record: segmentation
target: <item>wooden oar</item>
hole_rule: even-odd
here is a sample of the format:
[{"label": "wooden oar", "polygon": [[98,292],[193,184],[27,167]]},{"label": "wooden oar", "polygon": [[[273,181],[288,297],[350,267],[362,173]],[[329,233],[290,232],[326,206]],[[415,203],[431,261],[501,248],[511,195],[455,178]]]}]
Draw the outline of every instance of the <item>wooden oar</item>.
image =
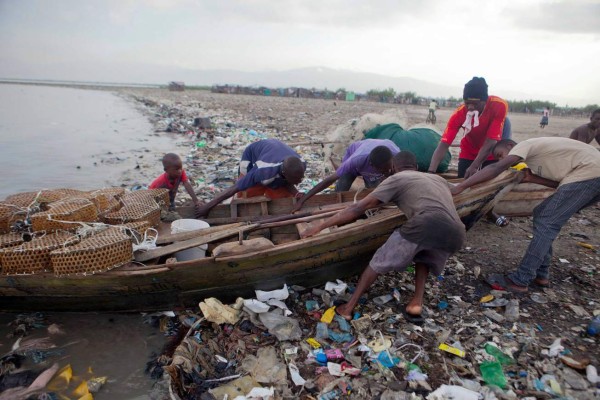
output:
[{"label": "wooden oar", "polygon": [[232,224],[222,225],[203,229],[186,232],[181,232],[173,234],[163,234],[158,237],[156,244],[158,245],[176,242],[187,240],[208,234],[219,232],[227,229],[239,227],[247,225],[243,223],[234,223]]},{"label": "wooden oar", "polygon": [[137,253],[135,255],[135,260],[139,262],[143,262],[166,255],[172,254],[176,252],[209,243],[210,242],[236,235],[252,229],[258,226],[258,224],[249,224],[251,225],[237,226],[223,230],[176,243],[151,250]]}]

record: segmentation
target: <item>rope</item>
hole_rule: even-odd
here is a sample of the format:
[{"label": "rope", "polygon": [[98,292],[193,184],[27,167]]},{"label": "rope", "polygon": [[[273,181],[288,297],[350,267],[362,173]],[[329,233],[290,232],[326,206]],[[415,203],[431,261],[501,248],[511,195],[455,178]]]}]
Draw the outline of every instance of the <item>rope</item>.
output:
[{"label": "rope", "polygon": [[[156,242],[158,238],[158,231],[153,228],[148,228],[144,233],[144,240],[140,243],[136,237],[137,244],[133,244],[133,251],[143,250],[146,251],[151,250],[156,248]],[[154,237],[148,236],[148,230],[155,233]]]},{"label": "rope", "polygon": [[358,201],[357,198],[360,193],[365,189],[365,187],[361,187],[355,194],[353,201],[355,203],[359,202]]},{"label": "rope", "polygon": [[411,364],[415,364],[414,363],[423,353],[424,352],[422,347],[418,345],[410,343],[405,343],[407,344],[402,345],[397,349],[400,350],[405,347],[410,346],[415,347],[419,349],[419,351],[415,357],[410,361]]}]

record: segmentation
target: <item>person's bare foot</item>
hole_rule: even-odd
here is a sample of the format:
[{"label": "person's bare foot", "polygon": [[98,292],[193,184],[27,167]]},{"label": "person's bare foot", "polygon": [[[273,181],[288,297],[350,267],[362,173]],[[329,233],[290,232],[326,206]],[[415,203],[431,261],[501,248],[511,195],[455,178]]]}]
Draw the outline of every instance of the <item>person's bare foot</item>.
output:
[{"label": "person's bare foot", "polygon": [[406,312],[411,315],[417,316],[421,315],[422,311],[422,304],[416,301],[412,300],[407,304],[406,308]]},{"label": "person's bare foot", "polygon": [[343,318],[349,321],[352,320],[352,315],[353,309],[351,309],[347,303],[345,303],[340,305],[335,308],[335,312]]}]

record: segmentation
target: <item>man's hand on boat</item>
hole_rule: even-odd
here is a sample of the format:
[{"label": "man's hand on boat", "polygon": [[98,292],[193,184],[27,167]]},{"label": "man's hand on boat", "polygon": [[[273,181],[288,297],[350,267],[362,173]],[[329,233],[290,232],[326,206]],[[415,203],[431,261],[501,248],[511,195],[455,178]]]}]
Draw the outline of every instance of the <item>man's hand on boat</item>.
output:
[{"label": "man's hand on boat", "polygon": [[465,190],[461,188],[460,189],[459,185],[454,185],[450,184],[450,191],[453,196],[461,193]]},{"label": "man's hand on boat", "polygon": [[300,192],[297,192],[294,197],[298,200],[297,201],[293,208],[291,210],[291,214],[295,214],[296,213],[303,207],[304,201],[302,201],[303,196],[304,198],[304,193]]},{"label": "man's hand on boat", "polygon": [[212,207],[207,205],[208,204],[201,202],[199,202],[195,204],[195,214],[196,218],[199,218],[207,216]]},{"label": "man's hand on boat", "polygon": [[309,226],[305,231],[300,234],[301,239],[302,238],[306,238],[311,237],[317,234],[322,230],[321,225],[322,224],[318,224],[314,226]]},{"label": "man's hand on boat", "polygon": [[523,173],[523,179],[522,177],[521,183],[525,183],[532,182],[535,180],[534,175],[530,168],[524,168],[520,171]]}]

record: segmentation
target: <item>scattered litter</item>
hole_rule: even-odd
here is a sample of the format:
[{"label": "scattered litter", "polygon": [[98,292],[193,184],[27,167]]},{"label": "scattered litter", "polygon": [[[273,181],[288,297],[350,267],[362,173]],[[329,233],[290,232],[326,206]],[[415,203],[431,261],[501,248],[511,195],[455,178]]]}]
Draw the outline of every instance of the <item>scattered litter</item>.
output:
[{"label": "scattered litter", "polygon": [[542,294],[538,293],[532,293],[530,296],[531,300],[532,300],[536,303],[541,304],[545,304],[549,301],[547,297]]}]

